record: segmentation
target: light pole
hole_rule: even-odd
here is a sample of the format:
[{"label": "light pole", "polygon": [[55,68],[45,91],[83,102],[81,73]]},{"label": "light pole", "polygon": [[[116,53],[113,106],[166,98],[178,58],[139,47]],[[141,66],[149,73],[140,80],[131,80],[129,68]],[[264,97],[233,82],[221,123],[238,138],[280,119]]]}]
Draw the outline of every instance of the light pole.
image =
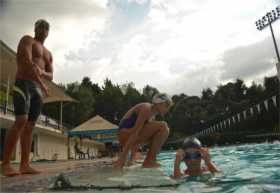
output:
[{"label": "light pole", "polygon": [[280,81],[280,58],[278,49],[276,41],[273,30],[272,25],[273,22],[280,18],[280,8],[279,6],[274,10],[269,11],[271,12],[267,12],[267,14],[260,19],[255,22],[257,29],[261,31],[262,30],[268,26],[270,27],[270,29],[274,45],[277,58],[277,63],[276,63],[278,78]]}]

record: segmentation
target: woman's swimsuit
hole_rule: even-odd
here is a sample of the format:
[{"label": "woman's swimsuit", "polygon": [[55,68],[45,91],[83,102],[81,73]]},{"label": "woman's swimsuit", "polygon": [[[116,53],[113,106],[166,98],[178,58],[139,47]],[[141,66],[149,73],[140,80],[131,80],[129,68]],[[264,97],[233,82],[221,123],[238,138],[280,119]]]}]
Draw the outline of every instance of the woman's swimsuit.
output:
[{"label": "woman's swimsuit", "polygon": [[[130,116],[129,117],[124,119],[121,122],[120,120],[119,126],[119,130],[124,129],[124,128],[127,129],[133,128],[135,126],[138,116],[139,115],[135,112],[132,112]],[[150,120],[146,120],[144,124],[148,123],[149,121]]]},{"label": "woman's swimsuit", "polygon": [[124,129],[122,128],[126,128],[128,129],[134,127],[135,124],[137,120],[138,116],[136,112],[132,112],[132,113],[129,117],[122,120],[119,124],[119,130]]}]

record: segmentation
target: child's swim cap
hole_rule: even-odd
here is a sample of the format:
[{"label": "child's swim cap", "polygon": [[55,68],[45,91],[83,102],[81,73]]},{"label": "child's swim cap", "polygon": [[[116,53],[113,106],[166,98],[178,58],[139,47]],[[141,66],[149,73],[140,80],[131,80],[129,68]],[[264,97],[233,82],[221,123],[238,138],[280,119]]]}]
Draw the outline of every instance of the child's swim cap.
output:
[{"label": "child's swim cap", "polygon": [[198,139],[194,137],[189,137],[191,138],[186,138],[183,143],[182,148],[185,150],[189,148],[200,148],[202,147],[201,143]]}]

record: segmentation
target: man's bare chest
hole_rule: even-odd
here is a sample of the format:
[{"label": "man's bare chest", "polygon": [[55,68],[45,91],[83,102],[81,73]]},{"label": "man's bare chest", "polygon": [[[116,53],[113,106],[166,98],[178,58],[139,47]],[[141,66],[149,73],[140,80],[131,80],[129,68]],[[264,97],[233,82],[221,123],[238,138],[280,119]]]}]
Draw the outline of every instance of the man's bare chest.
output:
[{"label": "man's bare chest", "polygon": [[32,56],[33,60],[35,60],[38,64],[40,67],[44,68],[46,64],[47,65],[50,61],[50,55],[47,50],[47,49],[43,47],[40,43],[36,43],[36,41],[32,46]]}]

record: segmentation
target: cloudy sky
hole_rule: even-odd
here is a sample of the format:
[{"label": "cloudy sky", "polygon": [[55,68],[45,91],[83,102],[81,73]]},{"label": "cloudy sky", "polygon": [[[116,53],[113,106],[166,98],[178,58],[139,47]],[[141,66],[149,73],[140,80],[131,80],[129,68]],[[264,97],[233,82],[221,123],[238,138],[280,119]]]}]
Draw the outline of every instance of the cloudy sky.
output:
[{"label": "cloudy sky", "polygon": [[[28,34],[33,35],[33,23],[40,18],[45,18],[51,23],[51,32],[45,43],[46,47],[52,52],[54,58],[55,82],[60,83],[67,83],[81,80],[83,76],[88,76],[95,82],[102,84],[106,77],[119,84],[134,82],[137,88],[141,89],[148,84],[156,87],[161,91],[171,94],[182,93],[189,95],[200,95],[202,89],[208,87],[215,89],[217,85],[239,78],[243,79],[248,85],[253,81],[262,83],[264,77],[276,74],[275,62],[276,57],[269,29],[258,31],[255,25],[255,21],[280,4],[280,0],[143,0],[50,0],[46,1],[36,0],[0,0],[0,21],[1,25],[0,38],[13,49],[16,49],[18,42],[23,35]],[[275,35],[280,48],[280,20],[274,23]]]}]

